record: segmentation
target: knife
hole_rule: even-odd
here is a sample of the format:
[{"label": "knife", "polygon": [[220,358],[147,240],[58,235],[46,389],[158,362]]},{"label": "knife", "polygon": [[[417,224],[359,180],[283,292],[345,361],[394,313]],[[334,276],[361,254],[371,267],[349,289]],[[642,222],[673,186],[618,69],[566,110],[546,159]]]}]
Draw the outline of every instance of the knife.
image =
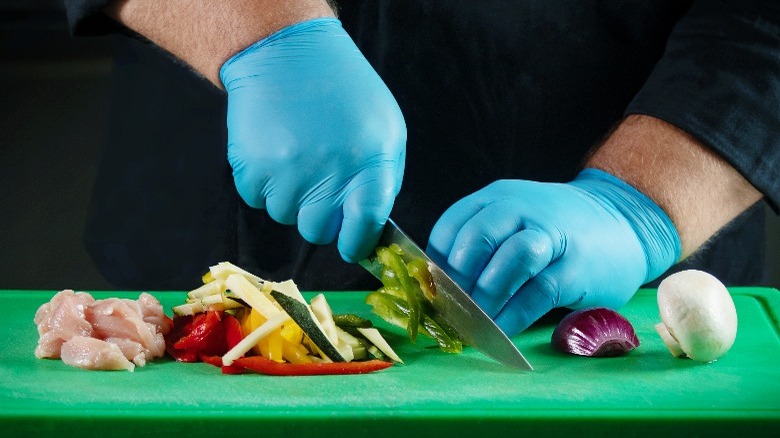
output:
[{"label": "knife", "polygon": [[[463,289],[459,286],[437,265],[428,257],[422,249],[391,220],[388,220],[377,246],[389,246],[396,243],[407,255],[424,260],[427,264],[434,283],[436,292],[431,303],[436,313],[455,329],[462,341],[502,364],[511,367],[531,371],[532,367],[515,345],[495,323],[471,298]],[[373,254],[370,258],[364,260],[358,263],[381,281],[382,267]]]}]

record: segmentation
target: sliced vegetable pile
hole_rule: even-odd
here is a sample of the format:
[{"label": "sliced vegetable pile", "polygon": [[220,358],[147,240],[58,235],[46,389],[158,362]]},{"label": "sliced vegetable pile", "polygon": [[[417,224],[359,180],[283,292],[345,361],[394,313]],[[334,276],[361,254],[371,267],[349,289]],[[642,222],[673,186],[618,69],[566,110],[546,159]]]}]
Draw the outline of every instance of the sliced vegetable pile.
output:
[{"label": "sliced vegetable pile", "polygon": [[203,278],[204,285],[189,292],[185,303],[174,307],[174,327],[166,338],[166,350],[177,360],[184,362],[205,362],[222,368],[223,374],[237,374],[249,371],[275,375],[360,374],[384,369],[401,360],[370,321],[354,315],[334,315],[324,295],[318,294],[308,304],[292,280],[279,283],[262,279],[228,262],[223,262],[211,267]]},{"label": "sliced vegetable pile", "polygon": [[441,350],[450,353],[462,353],[462,342],[453,328],[436,315],[430,303],[436,293],[435,286],[426,262],[408,255],[397,245],[393,244],[387,247],[376,247],[376,260],[382,267],[382,279],[383,287],[367,295],[366,302],[372,306],[373,312],[389,323],[406,329],[411,341],[415,342],[419,332],[435,340]]}]

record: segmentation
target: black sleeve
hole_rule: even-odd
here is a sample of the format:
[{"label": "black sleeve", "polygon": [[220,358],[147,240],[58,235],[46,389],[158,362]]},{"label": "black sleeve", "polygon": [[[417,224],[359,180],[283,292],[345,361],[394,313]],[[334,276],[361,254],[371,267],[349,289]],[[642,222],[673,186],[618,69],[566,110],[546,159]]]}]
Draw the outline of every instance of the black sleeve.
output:
[{"label": "black sleeve", "polygon": [[645,84],[626,110],[626,114],[646,114],[666,121],[688,132],[721,156],[763,193],[776,212],[780,210],[780,3],[775,0],[701,0],[694,3],[690,10],[676,25],[668,41],[664,55],[657,64]]},{"label": "black sleeve", "polygon": [[110,18],[101,11],[108,4],[110,0],[64,0],[65,9],[67,16],[68,23],[71,34],[79,36],[99,35],[103,35],[114,32],[124,32],[125,28]]}]

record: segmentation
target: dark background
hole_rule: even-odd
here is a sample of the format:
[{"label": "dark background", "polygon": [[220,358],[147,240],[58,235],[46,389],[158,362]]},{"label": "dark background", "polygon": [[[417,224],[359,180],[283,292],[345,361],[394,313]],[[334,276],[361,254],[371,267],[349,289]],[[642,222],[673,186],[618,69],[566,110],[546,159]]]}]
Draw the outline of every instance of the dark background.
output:
[{"label": "dark background", "polygon": [[[60,2],[53,0],[4,0],[0,5],[0,136],[0,186],[2,193],[0,204],[0,289],[63,289],[98,290],[111,288],[95,270],[83,247],[82,231],[103,136],[102,130],[107,116],[108,76],[111,68],[109,38],[73,38],[68,35]],[[770,285],[780,288],[780,220],[767,210],[768,245],[767,263]]]}]

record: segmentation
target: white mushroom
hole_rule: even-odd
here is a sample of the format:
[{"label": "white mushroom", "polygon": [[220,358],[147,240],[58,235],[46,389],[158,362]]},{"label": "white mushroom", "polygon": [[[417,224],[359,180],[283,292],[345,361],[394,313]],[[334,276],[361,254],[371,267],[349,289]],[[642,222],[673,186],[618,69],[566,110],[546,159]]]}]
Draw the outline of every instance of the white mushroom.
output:
[{"label": "white mushroom", "polygon": [[736,337],[737,327],[737,315],[733,300],[725,286],[716,278],[710,274],[699,270],[686,270],[671,275],[662,281],[658,287],[657,298],[661,320],[655,327],[672,354],[677,357],[686,357],[703,362],[713,362],[727,352],[733,344]]}]

